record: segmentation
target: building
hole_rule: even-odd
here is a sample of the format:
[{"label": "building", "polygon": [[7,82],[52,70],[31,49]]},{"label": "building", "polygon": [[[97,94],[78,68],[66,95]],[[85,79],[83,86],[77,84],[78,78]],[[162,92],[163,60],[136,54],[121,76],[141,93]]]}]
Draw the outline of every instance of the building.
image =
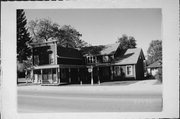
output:
[{"label": "building", "polygon": [[147,69],[149,74],[153,76],[154,76],[158,73],[159,69],[162,69],[162,61],[158,60],[159,61],[156,61],[148,66]]},{"label": "building", "polygon": [[143,61],[145,60],[144,55],[142,49],[138,48],[129,49],[125,51],[121,50],[118,43],[107,45],[85,47],[80,50],[75,49],[66,47],[62,47],[58,44],[56,40],[51,40],[53,41],[49,41],[41,43],[33,43],[31,44],[33,51],[33,82],[37,83],[41,83],[43,85],[54,85],[76,83],[82,84],[86,83],[90,83],[92,84],[96,83],[100,84],[101,82],[108,81],[116,80],[135,79],[144,79],[144,70]]}]

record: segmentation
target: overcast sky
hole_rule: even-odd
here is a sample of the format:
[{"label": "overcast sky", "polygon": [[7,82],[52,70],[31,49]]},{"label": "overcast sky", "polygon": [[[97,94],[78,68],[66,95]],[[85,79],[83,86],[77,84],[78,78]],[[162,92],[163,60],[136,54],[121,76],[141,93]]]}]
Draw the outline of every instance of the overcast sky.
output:
[{"label": "overcast sky", "polygon": [[82,38],[81,39],[87,42],[92,45],[99,45],[112,44],[116,42],[118,38],[122,36],[122,34],[125,34],[129,36],[133,36],[136,39],[137,43],[137,47],[139,47],[143,49],[145,55],[146,55],[149,44],[152,40],[158,40],[156,39],[162,40],[161,31],[161,22],[162,18],[160,9],[64,9],[44,10],[40,9],[38,10],[25,10],[27,20],[29,21],[41,18],[46,18],[50,19],[54,22],[58,23],[60,26],[65,25],[70,25],[76,29],[82,34]]}]

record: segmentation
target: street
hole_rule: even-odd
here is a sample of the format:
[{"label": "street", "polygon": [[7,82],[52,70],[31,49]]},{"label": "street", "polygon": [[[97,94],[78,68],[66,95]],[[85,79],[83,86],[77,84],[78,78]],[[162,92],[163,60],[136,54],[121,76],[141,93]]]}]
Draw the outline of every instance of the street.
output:
[{"label": "street", "polygon": [[18,86],[18,112],[30,113],[45,112],[157,112],[162,110],[162,94],[161,85],[156,85],[140,83],[140,85],[138,82],[133,84],[127,85],[119,85],[111,86],[95,85],[93,86],[89,85],[85,85],[79,86],[81,85],[63,86]]}]

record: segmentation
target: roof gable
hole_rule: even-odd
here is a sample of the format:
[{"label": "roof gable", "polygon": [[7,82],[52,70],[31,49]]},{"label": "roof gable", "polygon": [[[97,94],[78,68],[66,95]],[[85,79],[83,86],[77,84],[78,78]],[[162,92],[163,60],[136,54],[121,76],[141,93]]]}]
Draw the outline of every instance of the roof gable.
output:
[{"label": "roof gable", "polygon": [[121,56],[116,58],[114,62],[114,63],[119,65],[132,64],[136,64],[140,56],[144,59],[144,57],[143,52],[141,48],[134,48],[132,49],[127,49],[125,53],[123,53],[125,54]]},{"label": "roof gable", "polygon": [[115,53],[117,50],[119,46],[119,43],[117,43],[113,44],[105,45],[101,52],[99,53],[102,55],[115,54]]},{"label": "roof gable", "polygon": [[81,50],[82,54],[87,55],[106,55],[115,54],[115,53],[117,50],[119,46],[119,43],[115,43],[115,44],[102,45],[96,46],[83,47]]}]

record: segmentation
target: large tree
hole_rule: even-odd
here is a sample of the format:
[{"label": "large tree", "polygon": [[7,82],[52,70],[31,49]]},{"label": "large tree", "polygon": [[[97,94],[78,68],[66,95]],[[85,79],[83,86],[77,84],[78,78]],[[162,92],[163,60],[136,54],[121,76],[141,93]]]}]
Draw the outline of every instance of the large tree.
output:
[{"label": "large tree", "polygon": [[147,63],[150,64],[158,60],[162,60],[162,41],[160,40],[155,40],[151,41],[151,42],[148,49],[147,54],[147,59],[148,57]]},{"label": "large tree", "polygon": [[34,40],[34,42],[43,42],[54,38],[59,40],[59,45],[66,47],[79,48],[87,45],[87,43],[79,38],[82,36],[76,29],[69,25],[63,25],[61,28],[57,23],[53,23],[51,20],[47,19],[37,19],[35,20],[30,21],[28,26],[29,30],[29,31],[31,35]]},{"label": "large tree", "polygon": [[60,27],[58,24],[54,23],[52,23],[52,21],[48,19],[37,19],[35,20],[31,20],[28,24],[28,28],[31,36],[33,40],[33,42],[42,42],[47,41],[51,38],[57,37],[59,31],[59,27]]},{"label": "large tree", "polygon": [[22,63],[24,61],[22,60],[27,60],[27,57],[31,55],[31,51],[29,46],[28,45],[28,44],[31,40],[29,36],[29,32],[28,34],[26,26],[27,22],[24,10],[22,9],[18,9],[17,12],[17,60]]},{"label": "large tree", "polygon": [[122,36],[123,37],[118,38],[117,44],[118,43],[120,43],[120,49],[121,47],[124,51],[125,50],[129,48],[136,48],[136,41],[134,37],[125,35],[124,33]]},{"label": "large tree", "polygon": [[76,29],[69,25],[65,25],[61,27],[59,34],[59,41],[62,46],[75,48],[80,47],[83,45],[83,41],[79,38],[83,35],[79,33]]}]

